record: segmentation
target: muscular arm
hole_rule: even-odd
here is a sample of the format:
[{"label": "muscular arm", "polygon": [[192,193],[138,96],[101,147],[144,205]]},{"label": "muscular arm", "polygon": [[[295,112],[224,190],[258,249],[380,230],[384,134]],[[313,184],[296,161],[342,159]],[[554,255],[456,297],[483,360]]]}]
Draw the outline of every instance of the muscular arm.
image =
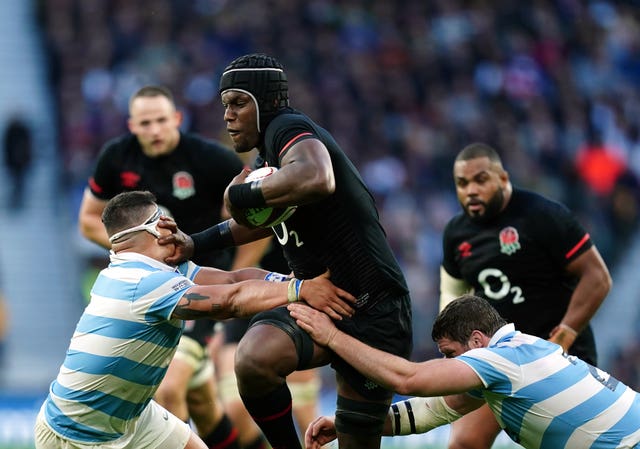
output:
[{"label": "muscular arm", "polygon": [[329,152],[323,143],[316,139],[307,139],[294,144],[288,151],[281,161],[281,167],[277,173],[263,180],[262,191],[267,204],[280,206],[301,205],[317,201],[330,195],[335,191],[335,177]]},{"label": "muscular arm", "polygon": [[267,275],[268,271],[258,268],[250,267],[232,271],[226,271],[211,267],[201,267],[194,279],[194,282],[199,285],[212,285],[229,284],[249,280],[264,280],[265,276]]},{"label": "muscular arm", "polygon": [[[577,332],[581,332],[595,314],[610,290],[612,281],[607,267],[595,246],[594,246],[570,263],[566,268],[567,272],[580,279],[571,297],[569,305],[561,323],[569,327]],[[569,349],[575,338],[571,331],[558,325],[551,333],[550,340],[562,345],[565,350]]]},{"label": "muscular arm", "polygon": [[[318,139],[307,139],[293,145],[282,160],[282,166],[275,174],[263,179],[261,187],[263,196],[268,206],[280,206],[301,205],[319,200],[335,192],[335,180],[332,163],[327,149]],[[157,241],[161,244],[175,244],[177,248],[175,255],[166,259],[166,263],[174,263],[191,258],[194,251],[193,239],[182,232],[176,232],[175,226],[162,221],[158,226],[172,229],[173,234],[162,237]],[[262,239],[272,235],[271,230],[267,229],[245,227],[232,218],[228,220],[234,246],[242,245]],[[244,170],[231,181],[224,194],[225,207],[232,215],[237,213],[234,207],[229,201],[228,193],[229,187],[244,182],[248,173]],[[220,249],[232,245],[215,243],[210,245],[212,249]]]},{"label": "muscular arm", "polygon": [[[186,290],[173,311],[172,318],[185,319],[209,318],[220,320],[235,317],[245,317],[286,304],[288,300],[288,294],[289,282],[271,282],[253,279],[247,280],[241,280],[247,277],[266,274],[266,271],[255,268],[250,268],[232,272],[219,272],[208,271],[208,281],[223,281],[232,283],[213,285],[195,285]],[[312,279],[305,280],[300,287],[299,296],[300,301],[311,301],[321,304],[322,310],[331,314],[334,319],[352,315],[355,298],[350,294],[331,283],[327,272]],[[201,275],[200,271],[196,277]],[[225,274],[230,276],[225,278]]]},{"label": "muscular arm", "polygon": [[[301,205],[318,201],[332,194],[335,190],[335,179],[332,162],[328,151],[324,144],[316,139],[307,139],[294,144],[283,157],[280,169],[270,176],[262,179],[261,186],[261,192],[267,206],[276,206],[280,207]],[[248,172],[244,170],[234,178],[225,191],[225,206],[232,216],[236,216],[237,210],[229,199],[229,188],[245,182]]]},{"label": "muscular arm", "polygon": [[181,298],[173,312],[172,317],[187,320],[187,319],[208,318],[220,320],[235,317],[243,317],[250,316],[259,312],[287,304],[287,292],[288,282],[274,283],[256,280],[248,280],[243,282],[219,285],[197,285],[189,288]]},{"label": "muscular arm", "polygon": [[106,205],[106,201],[100,199],[93,195],[89,188],[85,188],[82,201],[80,207],[78,219],[79,227],[80,231],[85,238],[107,249],[111,248],[106,230],[101,220],[102,213]]}]

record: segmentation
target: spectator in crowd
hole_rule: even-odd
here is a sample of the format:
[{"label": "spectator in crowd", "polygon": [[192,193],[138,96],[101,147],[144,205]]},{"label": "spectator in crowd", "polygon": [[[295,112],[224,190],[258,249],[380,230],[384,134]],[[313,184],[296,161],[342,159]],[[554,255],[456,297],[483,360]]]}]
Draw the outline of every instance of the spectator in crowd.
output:
[{"label": "spectator in crowd", "polygon": [[3,142],[4,148],[4,162],[9,174],[9,178],[11,183],[9,201],[10,208],[16,210],[22,208],[24,202],[26,177],[32,162],[33,145],[32,138],[32,132],[27,122],[21,116],[16,115],[11,117],[5,129]]}]

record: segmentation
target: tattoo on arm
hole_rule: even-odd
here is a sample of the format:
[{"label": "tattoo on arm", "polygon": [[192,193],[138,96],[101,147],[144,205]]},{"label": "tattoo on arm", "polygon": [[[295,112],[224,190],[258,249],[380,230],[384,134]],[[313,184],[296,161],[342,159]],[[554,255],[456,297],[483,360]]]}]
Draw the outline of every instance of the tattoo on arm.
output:
[{"label": "tattoo on arm", "polygon": [[191,319],[203,317],[208,317],[213,313],[220,310],[221,306],[217,303],[211,304],[211,311],[197,310],[191,308],[192,304],[198,301],[208,301],[212,298],[196,293],[186,293],[180,300],[176,306],[173,313],[177,318],[184,319]]}]

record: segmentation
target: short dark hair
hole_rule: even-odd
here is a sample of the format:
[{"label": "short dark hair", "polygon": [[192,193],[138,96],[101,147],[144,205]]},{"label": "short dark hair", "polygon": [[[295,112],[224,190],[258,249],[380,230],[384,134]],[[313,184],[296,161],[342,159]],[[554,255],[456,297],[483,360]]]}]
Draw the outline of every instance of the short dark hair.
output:
[{"label": "short dark hair", "polygon": [[468,145],[461,150],[458,154],[455,160],[458,161],[464,161],[478,158],[483,157],[487,157],[492,162],[497,164],[502,165],[501,159],[497,151],[492,147],[486,144],[477,142]]},{"label": "short dark hair", "polygon": [[146,213],[148,206],[155,205],[156,198],[150,191],[130,191],[120,193],[107,202],[101,218],[109,236],[128,228],[138,224],[147,218]]},{"label": "short dark hair", "polygon": [[474,330],[478,330],[487,336],[491,336],[501,327],[507,323],[499,314],[493,306],[485,299],[474,295],[467,294],[457,298],[448,304],[439,314],[434,322],[432,330],[432,339],[436,341],[442,338],[448,338],[459,343],[466,344]]},{"label": "short dark hair", "polygon": [[171,104],[175,105],[174,97],[171,91],[167,88],[163,86],[157,85],[147,85],[137,90],[131,97],[129,101],[129,108],[134,100],[141,97],[153,97],[162,96],[167,98],[171,103]]}]

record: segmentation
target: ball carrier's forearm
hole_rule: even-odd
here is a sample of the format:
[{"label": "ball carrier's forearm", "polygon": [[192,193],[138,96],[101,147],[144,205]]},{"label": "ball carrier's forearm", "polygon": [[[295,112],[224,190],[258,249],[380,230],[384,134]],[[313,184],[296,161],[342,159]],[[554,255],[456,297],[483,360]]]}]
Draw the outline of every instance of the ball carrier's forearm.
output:
[{"label": "ball carrier's forearm", "polygon": [[199,254],[206,252],[223,249],[248,243],[265,238],[273,234],[270,229],[252,229],[242,226],[237,223],[233,219],[229,219],[198,233],[193,234],[190,236],[194,244],[194,254]]}]

